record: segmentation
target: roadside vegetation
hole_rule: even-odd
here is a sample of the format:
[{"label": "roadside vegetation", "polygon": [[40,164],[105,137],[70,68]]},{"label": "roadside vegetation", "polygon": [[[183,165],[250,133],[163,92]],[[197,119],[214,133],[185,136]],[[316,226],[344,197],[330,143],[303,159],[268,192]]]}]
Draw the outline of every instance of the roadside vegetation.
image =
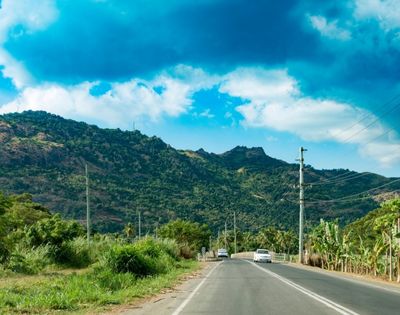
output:
[{"label": "roadside vegetation", "polygon": [[396,280],[400,283],[400,199],[398,198],[382,203],[378,209],[372,211],[362,218],[342,228],[339,225],[337,221],[327,221],[321,220],[319,225],[312,229],[308,236],[308,241],[305,246],[310,255],[308,260],[309,264],[319,266],[324,269],[356,273],[366,275],[378,276],[391,281]]},{"label": "roadside vegetation", "polygon": [[[343,227],[340,224],[338,220],[328,221],[321,219],[320,223],[308,229],[305,235],[305,259],[307,264],[329,270],[348,272],[377,277],[391,281],[400,282],[400,198],[383,202],[380,207],[370,212],[365,216]],[[278,253],[290,255],[292,261],[298,261],[298,235],[292,230],[281,230],[269,225],[255,233],[236,230],[237,252],[253,251],[260,247]],[[234,230],[227,230],[226,236],[223,230],[213,244],[213,248],[227,247],[228,253],[234,253]]]},{"label": "roadside vegetation", "polygon": [[[164,288],[173,286],[178,280],[180,275],[196,269],[199,265],[194,259],[202,247],[215,249],[226,247],[230,253],[234,252],[234,232],[230,229],[226,234],[222,230],[218,238],[213,238],[208,225],[178,219],[161,226],[156,230],[154,236],[137,237],[133,223],[127,223],[120,233],[94,234],[88,244],[84,227],[78,221],[62,219],[60,215],[54,214],[40,204],[33,202],[31,195],[27,194],[6,196],[0,193],[0,313],[54,313],[65,312],[84,313],[108,308],[115,304],[128,303],[134,299],[154,294]],[[322,221],[306,233],[305,249],[308,264],[326,269],[375,276],[400,282],[400,199],[395,199],[381,204],[379,208],[369,213],[364,217],[344,227],[340,226],[338,221]],[[269,226],[254,232],[236,230],[237,252],[265,248],[278,253],[297,254],[298,234],[291,230],[284,230]]]},{"label": "roadside vegetation", "polygon": [[[210,232],[204,225],[197,236],[178,241],[173,238],[156,238],[149,236],[139,239],[134,237],[134,229],[132,224],[127,224],[122,234],[97,234],[93,236],[89,245],[85,236],[85,231],[81,224],[72,220],[64,220],[58,215],[53,215],[45,208],[32,201],[31,195],[8,196],[0,195],[0,313],[35,313],[40,314],[62,312],[84,313],[116,304],[127,303],[133,299],[150,295],[158,292],[163,288],[173,286],[178,280],[180,275],[195,270],[199,265],[193,258],[197,253],[196,246],[202,245],[201,237],[203,232],[206,240]],[[199,226],[195,223],[182,221],[185,233]],[[161,227],[160,231],[167,229],[173,234],[174,226],[166,228]]]},{"label": "roadside vegetation", "polygon": [[[239,252],[255,251],[258,248],[264,248],[277,253],[287,254],[288,255],[297,253],[298,247],[298,237],[293,230],[284,230],[278,229],[272,226],[268,226],[259,230],[256,234],[248,231],[243,232],[238,228],[236,232],[237,250]],[[235,235],[233,230],[228,230],[226,234],[226,248],[230,254],[234,253],[234,241]],[[213,242],[213,248],[225,248],[225,233],[223,230],[217,239]]]}]

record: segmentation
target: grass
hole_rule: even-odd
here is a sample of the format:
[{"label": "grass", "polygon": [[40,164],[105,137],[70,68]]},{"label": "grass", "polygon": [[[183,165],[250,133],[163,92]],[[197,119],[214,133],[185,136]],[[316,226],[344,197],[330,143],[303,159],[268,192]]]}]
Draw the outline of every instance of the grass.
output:
[{"label": "grass", "polygon": [[129,273],[113,273],[109,269],[99,268],[94,268],[82,273],[59,273],[35,276],[16,277],[8,276],[0,280],[0,314],[65,314],[78,313],[82,314],[108,308],[112,305],[128,303],[135,299],[153,295],[165,288],[174,287],[181,275],[197,269],[199,265],[196,261],[180,261],[176,267],[163,274],[142,278],[138,278]]}]

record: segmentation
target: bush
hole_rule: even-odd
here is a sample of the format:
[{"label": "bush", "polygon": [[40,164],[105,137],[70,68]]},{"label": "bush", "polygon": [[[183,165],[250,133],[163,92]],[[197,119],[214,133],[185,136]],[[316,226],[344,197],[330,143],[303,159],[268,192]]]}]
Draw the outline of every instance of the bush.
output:
[{"label": "bush", "polygon": [[72,240],[77,237],[84,235],[84,231],[82,226],[76,221],[71,220],[69,221],[63,220],[59,214],[56,214],[49,218],[42,219],[29,227],[26,232],[27,239],[29,240],[30,245],[35,246],[43,245],[48,244],[60,247],[63,243],[67,241]]},{"label": "bush", "polygon": [[92,260],[93,262],[100,261],[101,261],[105,253],[111,250],[111,248],[117,244],[122,244],[124,243],[122,239],[115,238],[114,236],[110,235],[95,234],[93,238],[93,240],[90,245],[90,249]]},{"label": "bush", "polygon": [[113,272],[120,273],[125,273],[127,272],[132,273],[139,277],[142,277],[155,274],[156,272],[156,267],[154,263],[151,258],[142,254],[135,246],[130,244],[124,245],[116,245],[106,254],[105,258],[106,264]]},{"label": "bush", "polygon": [[9,251],[5,244],[3,243],[1,239],[0,240],[0,264],[5,262],[9,255]]},{"label": "bush", "polygon": [[175,241],[158,241],[149,237],[141,240],[134,244],[120,244],[112,247],[105,255],[104,264],[113,271],[118,273],[129,272],[134,274],[139,277],[164,273],[169,271],[175,267],[176,261],[178,258],[178,247]]},{"label": "bush", "polygon": [[179,260],[180,256],[180,250],[178,245],[176,241],[175,240],[167,239],[163,239],[159,241],[158,241],[162,250],[168,254],[170,256],[176,260]]},{"label": "bush", "polygon": [[86,267],[92,263],[90,252],[90,248],[89,247],[86,239],[82,237],[78,237],[73,240],[65,242],[58,248],[56,248],[55,255],[55,261],[60,264],[66,265],[72,267],[81,268]]},{"label": "bush", "polygon": [[161,255],[162,251],[161,244],[154,239],[150,237],[146,237],[136,242],[134,245],[135,248],[144,255],[148,256],[152,258],[157,258]]},{"label": "bush", "polygon": [[196,253],[190,248],[188,244],[182,244],[179,248],[179,256],[184,258],[186,259],[190,259],[194,258]]},{"label": "bush", "polygon": [[38,248],[29,248],[19,245],[14,250],[11,254],[7,263],[6,267],[14,272],[28,274],[36,274],[42,270],[47,266],[53,263],[51,256],[51,247],[47,245],[36,247]]}]

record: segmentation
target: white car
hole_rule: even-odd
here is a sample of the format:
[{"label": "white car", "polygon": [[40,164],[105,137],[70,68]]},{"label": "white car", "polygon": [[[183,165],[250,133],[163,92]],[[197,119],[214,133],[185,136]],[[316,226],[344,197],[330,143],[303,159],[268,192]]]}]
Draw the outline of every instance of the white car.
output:
[{"label": "white car", "polygon": [[224,257],[228,258],[229,256],[227,250],[223,248],[219,249],[218,249],[217,253],[217,257],[220,258],[220,257]]},{"label": "white car", "polygon": [[257,249],[254,254],[253,262],[265,262],[270,263],[272,262],[272,258],[271,254],[269,254],[268,250],[264,249]]}]

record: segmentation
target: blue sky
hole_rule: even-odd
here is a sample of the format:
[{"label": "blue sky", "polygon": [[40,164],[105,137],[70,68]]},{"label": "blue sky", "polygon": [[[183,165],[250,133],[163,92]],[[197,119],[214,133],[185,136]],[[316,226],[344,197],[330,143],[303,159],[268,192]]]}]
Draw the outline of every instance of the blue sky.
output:
[{"label": "blue sky", "polygon": [[113,0],[2,0],[0,12],[0,113],[28,110],[45,110],[65,117],[109,127],[131,129],[133,124],[145,134],[158,136],[179,149],[200,149],[220,153],[239,145],[262,146],[268,155],[293,163],[300,146],[308,147],[306,162],[317,168],[347,168],[359,171],[372,171],[389,176],[400,176],[400,70],[400,13],[395,0],[288,1],[201,0],[197,1],[175,0],[137,0],[133,1]]}]

